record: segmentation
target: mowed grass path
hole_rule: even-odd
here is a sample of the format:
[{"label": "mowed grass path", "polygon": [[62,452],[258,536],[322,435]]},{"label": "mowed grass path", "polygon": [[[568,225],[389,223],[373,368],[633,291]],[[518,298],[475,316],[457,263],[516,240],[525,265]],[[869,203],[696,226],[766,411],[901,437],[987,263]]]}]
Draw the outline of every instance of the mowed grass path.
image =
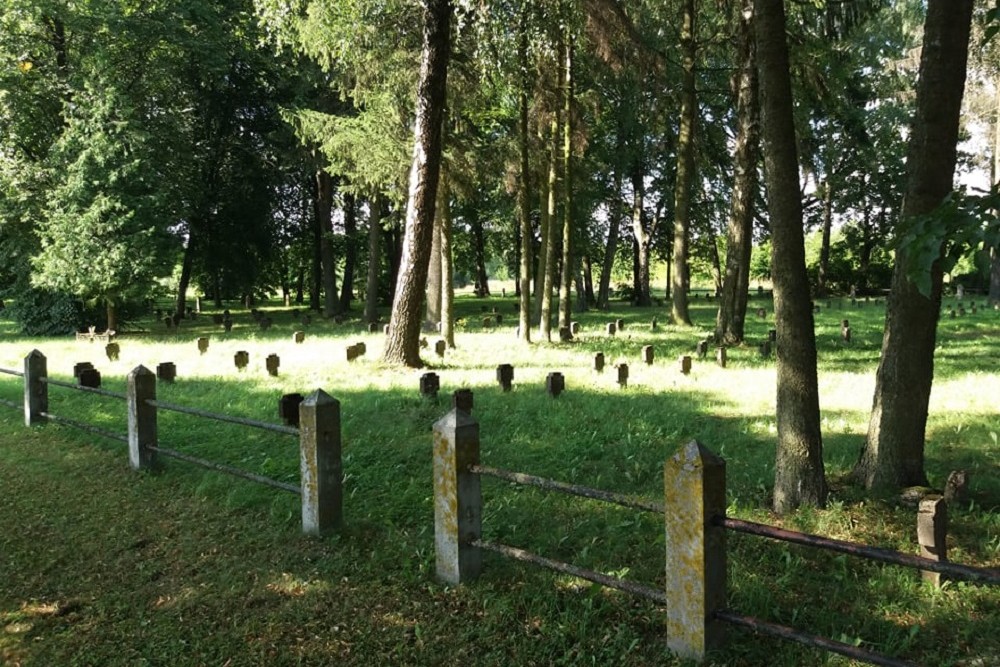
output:
[{"label": "mowed grass path", "polygon": [[[162,400],[273,422],[280,393],[323,388],[343,404],[346,532],[320,540],[300,536],[297,497],[168,460],[159,474],[132,474],[123,445],[63,427],[23,428],[19,412],[0,406],[0,665],[322,665],[675,664],[664,645],[663,608],[487,554],[482,580],[456,589],[435,582],[429,427],[447,410],[451,390],[473,388],[484,463],[651,498],[662,495],[662,461],[685,442],[696,438],[727,459],[731,515],[915,553],[915,510],[892,497],[869,498],[845,481],[866,430],[881,332],[881,308],[833,301],[816,314],[826,463],[833,490],[830,506],[779,519],[768,511],[774,452],[774,369],[751,345],[730,351],[728,369],[696,360],[692,375],[682,376],[675,361],[712,327],[713,305],[696,301],[694,331],[663,325],[663,311],[628,308],[580,315],[583,334],[573,344],[520,347],[514,340],[512,299],[460,299],[459,348],[438,361],[429,349],[424,356],[443,380],[440,402],[423,401],[417,394],[418,371],[398,371],[380,366],[381,334],[368,334],[359,322],[302,324],[283,309],[273,309],[274,328],[260,333],[242,312],[229,336],[204,317],[171,333],[148,323],[149,333],[121,338],[121,359],[104,359],[100,345],[61,339],[21,340],[6,332],[0,340],[0,367],[20,369],[24,355],[35,347],[47,355],[50,375],[68,380],[74,362],[91,360],[104,375],[105,388],[122,391],[124,375],[136,365],[175,361],[178,383],[157,387]],[[730,604],[734,609],[929,665],[1000,665],[1000,592],[953,582],[938,592],[920,584],[916,573],[743,536],[730,539]],[[950,555],[956,562],[1000,566],[1000,482],[998,476],[1000,313],[982,310],[974,317],[942,319],[927,452],[931,483],[940,485],[951,469],[970,470],[971,500],[952,509]],[[655,517],[484,480],[485,536],[655,586],[663,585],[663,530]],[[292,482],[297,480],[296,439],[161,412],[160,437],[163,445]],[[733,630],[731,644],[711,661],[719,665],[841,665],[849,661]],[[123,403],[52,387],[51,411],[124,433]],[[600,375],[590,368],[596,351],[631,364],[630,387],[620,391],[611,368]],[[567,392],[556,401],[544,395],[544,376],[555,369],[567,375]],[[505,361],[515,366],[515,390],[505,395],[494,384],[494,368]],[[0,375],[0,399],[20,401],[18,378]],[[369,354],[350,365],[343,359],[344,346],[363,339]],[[262,359],[272,352],[282,356],[280,377],[267,377]],[[612,339],[602,333],[606,320],[624,317],[627,329]],[[752,343],[765,339],[770,319],[748,322]],[[484,330],[482,308],[503,314],[502,327]],[[649,343],[657,349],[653,367],[639,365],[639,349]],[[241,348],[250,352],[251,366],[240,374],[231,358]],[[208,354],[199,356],[193,339],[206,333],[212,339]],[[840,319],[851,319],[853,343],[840,341]],[[305,329],[306,344],[294,345],[290,332]]]}]

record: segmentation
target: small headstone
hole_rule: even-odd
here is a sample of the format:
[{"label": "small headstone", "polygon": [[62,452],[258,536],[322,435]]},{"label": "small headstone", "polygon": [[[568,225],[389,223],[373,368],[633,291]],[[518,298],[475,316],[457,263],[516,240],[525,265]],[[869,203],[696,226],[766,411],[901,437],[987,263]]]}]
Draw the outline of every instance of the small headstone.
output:
[{"label": "small headstone", "polygon": [[440,339],[435,342],[434,349],[436,355],[440,357],[444,357],[447,348],[447,344],[444,339]]},{"label": "small headstone", "polygon": [[81,373],[86,370],[95,368],[94,367],[91,362],[80,362],[75,364],[73,370],[73,376],[78,379]]},{"label": "small headstone", "polygon": [[721,346],[716,349],[716,359],[717,363],[720,367],[725,368],[727,364],[727,351],[726,347]]},{"label": "small headstone", "polygon": [[503,318],[502,314],[498,313],[495,314],[495,319],[497,326],[498,326],[502,325],[503,319]]},{"label": "small headstone", "polygon": [[105,347],[106,354],[110,362],[111,361],[118,361],[120,353],[120,348],[119,344],[114,342],[109,342]]},{"label": "small headstone", "polygon": [[620,387],[624,388],[628,386],[629,369],[627,364],[621,363],[616,366],[617,374],[617,382]]},{"label": "small headstone", "polygon": [[294,331],[293,334],[293,339],[294,343],[299,344],[303,343],[305,338],[305,333],[302,331]]},{"label": "small headstone", "polygon": [[378,324],[375,322],[370,322],[368,325],[367,330],[368,328],[368,333],[376,333],[378,329]]},{"label": "small headstone", "polygon": [[424,349],[428,347],[428,341],[426,337],[421,337],[419,343],[419,348]]},{"label": "small headstone", "polygon": [[383,330],[383,334],[387,335],[389,332],[389,325],[388,323],[384,325]]},{"label": "small headstone", "polygon": [[162,362],[156,366],[156,374],[158,379],[162,381],[172,383],[176,377],[176,365],[172,362]]},{"label": "small headstone", "polygon": [[603,352],[597,352],[594,357],[594,370],[598,372],[603,372],[604,367],[605,363],[605,358]]},{"label": "small headstone", "polygon": [[546,390],[548,394],[554,398],[558,397],[565,389],[565,380],[563,374],[558,372],[552,372],[547,375],[546,382]]},{"label": "small headstone", "polygon": [[439,379],[438,375],[432,372],[421,374],[419,386],[421,395],[425,397],[436,398],[438,392],[440,387]]},{"label": "small headstone", "polygon": [[950,473],[945,484],[943,495],[946,502],[951,503],[962,502],[966,500],[968,491],[968,473],[964,470],[957,470]]},{"label": "small headstone", "polygon": [[278,411],[279,416],[288,426],[299,426],[299,405],[304,399],[303,395],[299,393],[289,393],[281,396],[279,400]]},{"label": "small headstone", "polygon": [[643,362],[647,365],[652,365],[654,358],[654,349],[652,345],[647,345],[642,347],[641,355]]},{"label": "small headstone", "polygon": [[348,345],[345,350],[345,356],[347,361],[350,362],[354,361],[359,355],[356,345]]},{"label": "small headstone", "polygon": [[607,335],[611,336],[615,335],[617,330],[617,326],[615,322],[609,322],[606,326],[606,331]]},{"label": "small headstone", "polygon": [[101,376],[100,372],[93,368],[86,368],[81,371],[78,377],[78,382],[79,386],[94,388],[99,388],[101,385]]},{"label": "small headstone", "polygon": [[357,349],[358,356],[364,356],[367,351],[366,344],[363,342],[359,342],[355,344],[356,351]]},{"label": "small headstone", "polygon": [[974,316],[977,312],[977,307],[976,305],[972,305],[971,308],[971,312]]},{"label": "small headstone", "polygon": [[199,351],[202,355],[206,353],[209,347],[209,339],[206,337],[199,337],[197,340],[197,347]]},{"label": "small headstone", "polygon": [[758,296],[763,296],[764,292],[764,288],[763,287],[759,285],[757,289],[757,292]]},{"label": "small headstone", "polygon": [[249,362],[249,355],[247,351],[237,351],[234,356],[234,363],[238,370],[242,371],[248,366]]},{"label": "small headstone", "polygon": [[497,366],[496,373],[497,381],[504,392],[508,392],[511,390],[514,373],[514,367],[510,364],[502,364]]},{"label": "small headstone", "polygon": [[570,323],[570,332],[572,336],[578,335],[580,330],[580,326],[578,322],[574,321]]},{"label": "small headstone", "polygon": [[691,370],[692,364],[692,360],[690,356],[686,355],[682,355],[678,357],[678,366],[681,373],[685,375],[689,374]]},{"label": "small headstone", "polygon": [[623,331],[625,327],[625,323],[624,319],[620,318],[618,318],[615,322],[618,333],[619,332]]},{"label": "small headstone", "polygon": [[472,390],[467,388],[462,388],[454,392],[452,398],[453,408],[463,411],[467,413],[471,413],[474,406],[474,399]]},{"label": "small headstone", "polygon": [[964,316],[966,313],[965,308],[963,307],[959,307],[958,311],[958,315],[960,316]]},{"label": "small headstone", "polygon": [[707,355],[708,350],[709,346],[709,341],[706,339],[702,339],[704,340],[699,341],[696,349],[697,355],[700,359],[704,359]]},{"label": "small headstone", "polygon": [[558,332],[559,338],[561,342],[567,342],[572,341],[573,338],[570,327],[560,327]]},{"label": "small headstone", "polygon": [[280,360],[279,356],[275,354],[271,354],[266,357],[265,362],[265,366],[269,375],[273,377],[277,377],[280,365]]},{"label": "small headstone", "polygon": [[956,312],[954,308],[952,308],[949,312],[949,317],[953,319],[956,317]]}]

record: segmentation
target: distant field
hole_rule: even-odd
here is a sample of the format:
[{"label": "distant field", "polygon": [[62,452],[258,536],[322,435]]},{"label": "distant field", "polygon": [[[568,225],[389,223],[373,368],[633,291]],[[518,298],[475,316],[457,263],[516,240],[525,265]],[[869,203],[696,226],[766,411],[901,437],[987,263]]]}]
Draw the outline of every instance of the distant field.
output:
[{"label": "distant field", "polygon": [[[458,300],[457,348],[440,359],[428,348],[423,358],[442,379],[437,403],[418,396],[419,371],[398,371],[379,364],[383,338],[350,316],[340,325],[315,316],[309,326],[283,306],[264,305],[275,324],[262,332],[245,311],[232,309],[236,323],[229,335],[211,321],[211,310],[173,330],[151,320],[120,340],[120,359],[110,362],[98,342],[17,338],[10,322],[0,318],[0,368],[19,369],[32,348],[46,354],[50,377],[69,380],[76,362],[92,361],[110,390],[124,391],[124,376],[136,365],[177,364],[178,382],[157,386],[161,400],[277,423],[277,399],[283,393],[321,388],[342,402],[346,531],[322,540],[301,537],[296,497],[170,460],[158,474],[131,474],[123,444],[57,425],[25,429],[19,412],[0,405],[0,662],[4,665],[564,665],[673,665],[664,643],[664,611],[655,605],[487,554],[480,581],[454,589],[435,582],[430,428],[449,409],[452,390],[473,389],[485,464],[660,500],[664,459],[694,438],[727,460],[729,515],[915,553],[915,510],[893,497],[869,498],[846,481],[866,431],[885,310],[875,300],[852,307],[849,299],[820,300],[816,320],[826,471],[832,487],[830,507],[778,519],[769,512],[774,453],[774,359],[757,351],[773,321],[769,300],[751,300],[746,346],[729,350],[727,368],[696,358],[690,376],[678,372],[678,355],[691,354],[713,327],[715,304],[701,297],[693,303],[694,329],[668,326],[665,310],[614,305],[610,312],[579,314],[581,333],[574,343],[521,346],[515,339],[514,297]],[[934,591],[909,571],[737,535],[730,538],[729,603],[736,610],[927,665],[992,665],[1000,663],[1000,591],[954,582]],[[1000,567],[1000,369],[1000,312],[980,307],[978,314],[941,320],[927,444],[927,466],[932,485],[940,486],[951,469],[970,471],[970,501],[951,508],[950,557],[960,563]],[[654,586],[664,585],[663,526],[653,517],[484,479],[484,536]],[[296,439],[166,412],[159,417],[162,445],[286,481],[298,481]],[[729,646],[711,661],[718,665],[843,665],[851,662],[733,629]],[[52,386],[50,411],[125,433],[124,404]],[[553,370],[565,374],[567,391],[555,401],[544,393],[544,376]],[[504,394],[495,383],[495,367],[502,362],[515,366],[514,390]],[[20,379],[0,374],[0,400],[21,401]],[[612,366],[621,360],[631,365],[628,389],[617,387]],[[366,342],[367,356],[348,364],[343,350],[356,341]],[[268,377],[263,363],[268,353],[281,356],[280,376]],[[248,351],[251,365],[240,373],[232,361],[236,350]],[[624,318],[625,330],[609,338],[604,324]],[[592,369],[596,352],[604,352],[609,367],[601,374]],[[654,365],[639,362],[643,345],[655,346]],[[840,320],[850,319],[852,342],[841,341]],[[209,336],[208,352],[200,356],[194,341]],[[293,343],[295,330],[305,331],[305,343]]]}]

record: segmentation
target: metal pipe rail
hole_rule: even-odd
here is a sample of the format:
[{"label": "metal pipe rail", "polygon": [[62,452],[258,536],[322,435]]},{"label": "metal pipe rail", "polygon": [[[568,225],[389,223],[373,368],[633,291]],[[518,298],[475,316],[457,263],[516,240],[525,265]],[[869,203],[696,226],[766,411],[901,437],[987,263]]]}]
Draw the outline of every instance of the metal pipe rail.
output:
[{"label": "metal pipe rail", "polygon": [[213,462],[167,448],[157,446],[148,448],[164,456],[187,462],[196,465],[268,486],[291,493],[301,495],[301,487],[283,482],[234,467],[223,464]]},{"label": "metal pipe rail", "polygon": [[40,377],[39,381],[52,385],[62,387],[94,394],[123,400],[127,400],[126,394],[102,389],[98,388],[88,387],[47,377]]},{"label": "metal pipe rail", "polygon": [[796,630],[792,628],[736,613],[729,610],[715,611],[714,618],[735,625],[746,628],[758,633],[796,642],[801,644],[835,653],[864,662],[885,667],[918,667],[915,663],[887,657],[852,645]]},{"label": "metal pipe rail", "polygon": [[99,427],[93,426],[89,424],[69,418],[63,417],[47,412],[39,412],[40,415],[56,423],[65,425],[113,440],[128,443],[128,437],[120,434],[105,430]]},{"label": "metal pipe rail", "polygon": [[651,600],[662,605],[667,605],[667,597],[665,592],[654,588],[601,573],[596,571],[583,568],[567,563],[543,557],[516,547],[480,540],[472,540],[471,545],[495,552],[520,561],[537,565],[558,572],[563,573]]},{"label": "metal pipe rail", "polygon": [[664,509],[662,504],[622,494],[567,483],[523,473],[514,472],[482,465],[473,465],[468,469],[473,473],[489,476],[519,484],[611,503],[631,509],[654,513],[663,514]]},{"label": "metal pipe rail", "polygon": [[20,377],[24,377],[24,373],[12,369],[0,368],[0,374],[5,374],[12,375]]},{"label": "metal pipe rail", "polygon": [[945,561],[937,561],[914,555],[906,554],[893,550],[874,547],[857,543],[788,530],[752,522],[720,516],[716,516],[712,522],[730,530],[847,554],[876,561],[924,570],[942,573],[952,577],[971,580],[993,585],[1000,584],[1000,570],[968,566]]},{"label": "metal pipe rail", "polygon": [[146,400],[147,404],[158,409],[192,415],[227,423],[231,423],[298,437],[300,434],[299,429],[293,427],[274,424],[247,418],[229,416],[156,400]]}]

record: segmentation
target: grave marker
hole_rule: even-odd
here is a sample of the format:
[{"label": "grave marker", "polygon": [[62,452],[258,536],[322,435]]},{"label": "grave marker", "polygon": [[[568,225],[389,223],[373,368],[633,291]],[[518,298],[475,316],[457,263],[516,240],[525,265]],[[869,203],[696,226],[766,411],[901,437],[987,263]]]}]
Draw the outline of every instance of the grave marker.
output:
[{"label": "grave marker", "polygon": [[265,360],[265,366],[269,375],[273,377],[277,377],[280,365],[280,357],[276,354],[269,354]]},{"label": "grave marker", "polygon": [[679,370],[682,374],[687,375],[690,373],[692,365],[692,360],[690,356],[686,355],[682,355],[678,357]]},{"label": "grave marker", "polygon": [[243,371],[247,367],[249,363],[249,355],[247,351],[237,351],[234,356],[234,361],[235,365],[239,371]]},{"label": "grave marker", "polygon": [[514,367],[510,364],[502,364],[497,366],[496,373],[497,381],[504,392],[509,392],[511,389],[514,372]]},{"label": "grave marker", "polygon": [[101,374],[96,369],[91,367],[82,370],[77,378],[79,386],[94,388],[100,388],[101,384]]},{"label": "grave marker", "polygon": [[462,388],[454,392],[452,398],[453,408],[466,413],[471,413],[474,406],[474,398],[472,390],[467,388]]},{"label": "grave marker", "polygon": [[120,347],[118,343],[112,342],[108,342],[105,347],[105,351],[109,361],[116,361],[119,359],[120,351]]},{"label": "grave marker", "polygon": [[299,344],[303,343],[305,339],[305,334],[302,330],[293,332],[293,339],[294,343]]},{"label": "grave marker", "polygon": [[197,347],[201,355],[204,355],[207,351],[209,347],[209,339],[206,337],[199,337],[197,340]]},{"label": "grave marker", "polygon": [[546,382],[546,390],[548,394],[554,398],[556,398],[565,390],[565,380],[563,374],[559,372],[552,372],[547,375]]},{"label": "grave marker", "polygon": [[598,372],[603,372],[604,367],[605,363],[605,355],[601,352],[597,352],[594,357],[594,370]]},{"label": "grave marker", "polygon": [[278,407],[278,416],[289,426],[299,426],[299,405],[304,399],[303,395],[299,393],[284,394],[279,398]]},{"label": "grave marker", "polygon": [[624,363],[621,363],[616,366],[617,372],[617,382],[621,388],[626,388],[628,385],[629,370],[628,365]]},{"label": "grave marker", "polygon": [[436,398],[440,387],[440,383],[438,375],[432,372],[421,374],[419,386],[421,395],[428,398]]},{"label": "grave marker", "polygon": [[652,345],[647,345],[642,347],[641,353],[641,357],[643,361],[646,365],[652,365],[654,360],[654,349]]}]

